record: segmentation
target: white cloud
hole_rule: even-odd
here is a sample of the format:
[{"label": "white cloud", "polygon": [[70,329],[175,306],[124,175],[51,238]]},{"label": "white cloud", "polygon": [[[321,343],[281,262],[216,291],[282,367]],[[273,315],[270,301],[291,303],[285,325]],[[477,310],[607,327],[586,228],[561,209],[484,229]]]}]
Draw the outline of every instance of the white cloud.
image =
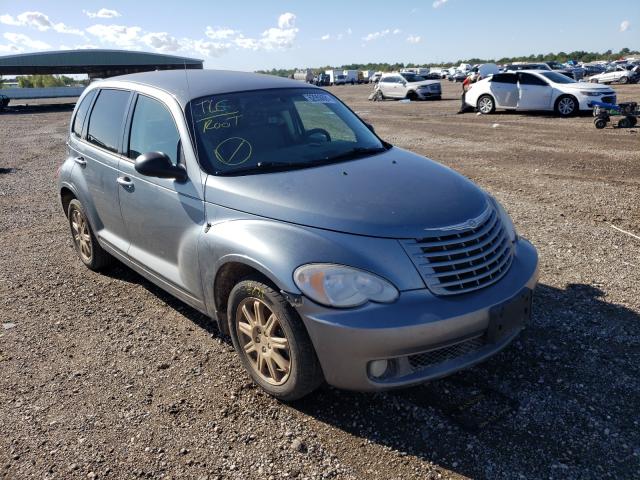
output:
[{"label": "white cloud", "polygon": [[401,30],[396,28],[397,29],[394,29],[392,33],[395,35],[400,34],[401,32]]},{"label": "white cloud", "polygon": [[215,29],[209,26],[206,27],[205,35],[210,38],[216,40],[222,40],[227,39],[233,36],[240,34],[240,32],[236,30],[229,28],[224,28],[216,27]]},{"label": "white cloud", "polygon": [[347,34],[350,35],[352,34],[352,29],[350,28],[347,29]]},{"label": "white cloud", "polygon": [[438,8],[447,3],[449,1],[447,0],[435,0],[433,3],[433,8]]},{"label": "white cloud", "polygon": [[135,46],[141,39],[139,35],[142,30],[141,27],[135,26],[107,25],[101,24],[95,24],[86,29],[87,32],[97,37],[101,42],[115,45],[119,47],[123,47],[130,48]]},{"label": "white cloud", "polygon": [[365,42],[373,41],[386,36],[391,32],[388,28],[384,30],[375,32],[369,34],[362,38]]},{"label": "white cloud", "polygon": [[71,28],[62,23],[53,23],[48,16],[40,12],[35,11],[33,12],[24,12],[16,16],[15,18],[7,14],[0,16],[0,23],[13,26],[25,26],[34,28],[40,31],[46,31],[50,29],[60,33],[79,35],[83,35],[82,31],[77,29]]},{"label": "white cloud", "polygon": [[278,19],[278,27],[281,29],[286,29],[293,28],[296,19],[296,15],[290,12],[286,12],[286,13],[281,14]]},{"label": "white cloud", "polygon": [[49,49],[52,47],[45,42],[38,40],[33,39],[24,34],[12,33],[4,33],[3,37],[11,43],[15,45],[19,48],[24,47],[34,50],[44,50]]},{"label": "white cloud", "polygon": [[630,28],[631,24],[629,20],[625,20],[621,22],[620,27],[620,32],[624,32],[628,30]]},{"label": "white cloud", "polygon": [[24,50],[20,47],[14,44],[8,44],[4,45],[0,44],[0,52],[5,53],[18,53],[23,51]]},{"label": "white cloud", "polygon": [[331,35],[330,34],[326,34],[322,36],[321,35],[321,40],[325,41],[330,39],[331,37]]},{"label": "white cloud", "polygon": [[406,39],[407,42],[410,43],[415,44],[420,43],[421,39],[421,37],[416,35],[409,35]]},{"label": "white cloud", "polygon": [[181,40],[182,49],[189,51],[192,51],[205,57],[218,57],[226,53],[231,46],[230,43],[214,42],[203,40],[196,40],[185,38]]},{"label": "white cloud", "polygon": [[113,18],[122,16],[118,11],[104,8],[102,8],[96,12],[91,12],[83,9],[83,12],[90,18]]},{"label": "white cloud", "polygon": [[182,44],[177,39],[166,32],[151,32],[141,36],[141,41],[147,46],[161,52],[177,52],[182,48]]}]

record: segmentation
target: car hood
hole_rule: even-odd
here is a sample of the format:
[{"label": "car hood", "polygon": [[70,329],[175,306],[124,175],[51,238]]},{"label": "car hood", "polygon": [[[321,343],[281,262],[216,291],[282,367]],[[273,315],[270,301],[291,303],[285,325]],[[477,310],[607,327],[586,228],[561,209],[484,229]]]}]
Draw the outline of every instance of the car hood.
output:
[{"label": "car hood", "polygon": [[391,238],[421,238],[427,229],[463,223],[486,210],[487,194],[466,178],[441,164],[396,147],[385,152],[361,159],[335,164],[289,171],[241,176],[207,176],[205,197],[208,202],[259,216],[302,225],[360,235]]},{"label": "car hood", "polygon": [[588,91],[607,92],[612,91],[610,86],[595,83],[585,82],[575,82],[577,83],[560,84],[563,90],[579,90]]}]

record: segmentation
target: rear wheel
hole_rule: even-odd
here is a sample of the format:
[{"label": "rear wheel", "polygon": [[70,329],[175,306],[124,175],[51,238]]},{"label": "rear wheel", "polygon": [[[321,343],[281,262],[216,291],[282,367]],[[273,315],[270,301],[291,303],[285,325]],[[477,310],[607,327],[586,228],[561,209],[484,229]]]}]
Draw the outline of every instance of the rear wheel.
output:
[{"label": "rear wheel", "polygon": [[619,83],[623,84],[627,84],[629,80],[630,79],[626,76],[624,76],[619,79]]},{"label": "rear wheel", "polygon": [[618,128],[631,128],[632,126],[632,124],[629,118],[630,117],[622,117],[617,123]]},{"label": "rear wheel", "polygon": [[558,98],[555,105],[555,111],[559,116],[564,117],[568,117],[573,115],[577,113],[579,108],[578,101],[573,96],[565,95]]},{"label": "rear wheel", "polygon": [[288,401],[299,399],[316,389],[323,382],[323,375],[312,343],[299,317],[286,300],[259,276],[250,276],[239,282],[233,289],[230,295],[228,312],[229,328],[234,346],[245,368],[256,383],[269,394],[281,400]]},{"label": "rear wheel", "polygon": [[408,100],[414,101],[418,100],[418,96],[416,92],[412,91],[411,91],[407,93],[406,98],[410,99]]},{"label": "rear wheel", "polygon": [[631,128],[635,127],[637,124],[637,117],[633,116],[629,116],[626,118],[628,118],[631,124]]},{"label": "rear wheel", "polygon": [[478,100],[477,104],[477,108],[480,113],[485,114],[492,114],[495,110],[495,102],[493,98],[489,95],[482,95]]},{"label": "rear wheel", "polygon": [[100,246],[89,224],[85,210],[81,202],[77,198],[70,201],[67,211],[67,215],[69,222],[74,246],[82,262],[90,269],[96,271],[101,269],[109,265],[113,262],[113,258]]}]

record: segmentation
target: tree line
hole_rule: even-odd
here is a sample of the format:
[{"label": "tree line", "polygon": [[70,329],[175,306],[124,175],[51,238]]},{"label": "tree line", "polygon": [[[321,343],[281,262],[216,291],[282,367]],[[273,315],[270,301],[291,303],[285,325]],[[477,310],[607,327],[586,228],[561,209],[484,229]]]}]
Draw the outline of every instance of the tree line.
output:
[{"label": "tree line", "polygon": [[[632,55],[640,55],[638,50],[633,51],[628,48],[624,48],[617,52],[610,50],[603,52],[597,52],[577,51],[552,53],[513,57],[491,58],[476,58],[460,59],[454,62],[438,63],[425,63],[421,64],[407,63],[372,63],[360,64],[356,63],[339,66],[333,66],[329,65],[311,69],[320,73],[331,69],[346,70],[396,71],[404,68],[409,68],[423,66],[427,64],[433,66],[445,66],[458,65],[462,63],[476,64],[489,63],[505,64],[516,62],[544,62],[555,61],[563,63],[569,60],[574,60],[578,62],[611,61],[626,57]],[[279,76],[287,77],[293,74],[297,69],[274,69],[268,70],[258,70],[257,73],[264,73]]]},{"label": "tree line", "polygon": [[[56,87],[69,86],[79,84],[88,84],[88,80],[76,80],[70,77],[63,75],[29,75],[27,76],[17,76],[16,79],[20,88],[35,88]],[[6,81],[6,79],[0,79],[0,89]]]}]

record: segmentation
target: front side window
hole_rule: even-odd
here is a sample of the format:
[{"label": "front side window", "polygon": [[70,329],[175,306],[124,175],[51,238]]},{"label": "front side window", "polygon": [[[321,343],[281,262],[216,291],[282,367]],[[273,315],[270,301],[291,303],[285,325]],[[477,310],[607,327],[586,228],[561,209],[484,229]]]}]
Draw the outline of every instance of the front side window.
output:
[{"label": "front side window", "polygon": [[256,91],[215,95],[192,100],[187,106],[187,114],[195,138],[200,162],[205,170],[216,175],[263,173],[270,171],[302,168],[360,158],[385,151],[387,147],[368,129],[366,125],[334,96],[320,89],[293,88]]},{"label": "front side window", "polygon": [[136,104],[131,124],[128,151],[128,157],[134,159],[142,154],[150,152],[161,152],[166,154],[175,165],[179,159],[180,137],[171,113],[161,102],[143,95],[139,95]]},{"label": "front side window", "polygon": [[565,75],[555,72],[549,71],[551,72],[544,72],[540,74],[555,83],[562,84],[576,83],[575,80]]},{"label": "front side window", "polygon": [[106,89],[102,89],[98,95],[90,116],[87,137],[87,141],[95,145],[113,152],[117,152],[122,136],[122,128],[124,119],[130,96],[130,92],[122,90]]},{"label": "front side window", "polygon": [[79,106],[74,119],[72,129],[73,133],[78,137],[82,137],[82,130],[85,119],[92,101],[96,94],[96,90],[91,90],[83,99]]}]

